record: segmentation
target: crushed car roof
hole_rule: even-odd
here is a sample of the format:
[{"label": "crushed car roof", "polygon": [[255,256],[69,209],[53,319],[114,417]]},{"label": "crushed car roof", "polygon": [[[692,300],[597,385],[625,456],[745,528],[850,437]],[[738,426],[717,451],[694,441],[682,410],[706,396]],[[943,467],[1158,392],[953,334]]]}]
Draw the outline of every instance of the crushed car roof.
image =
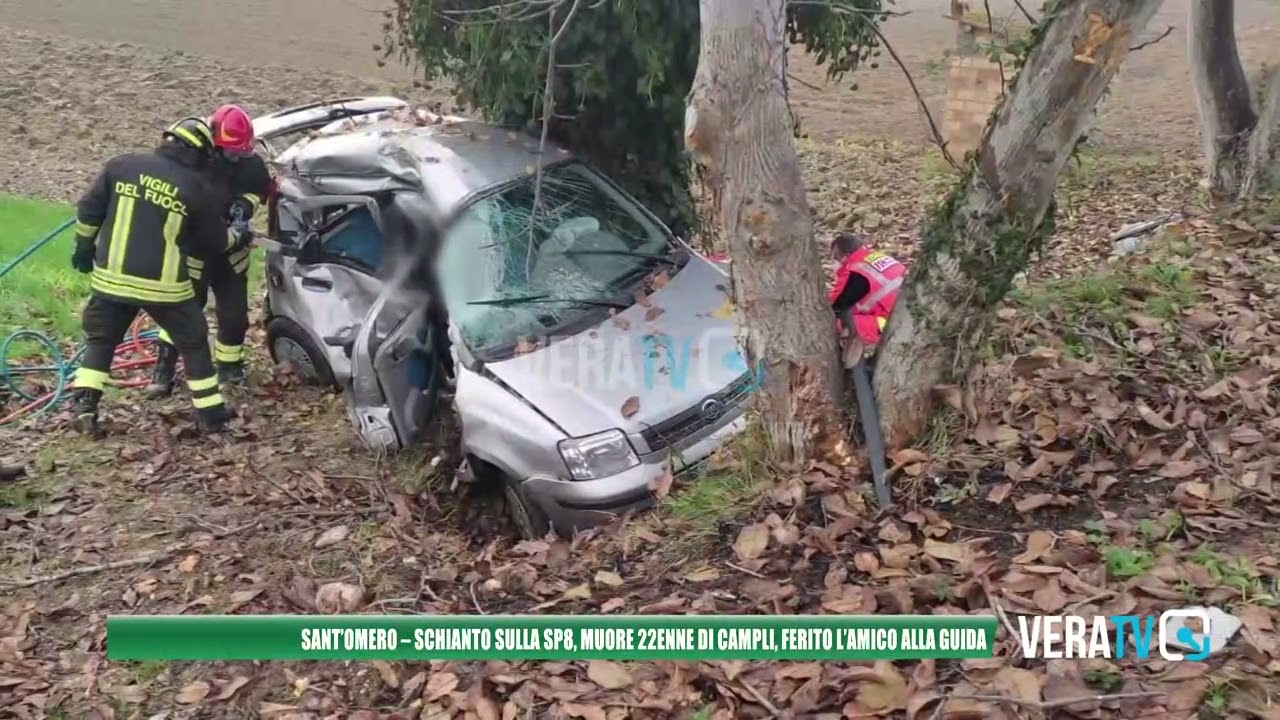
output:
[{"label": "crushed car roof", "polygon": [[[337,121],[296,144],[273,160],[285,174],[305,179],[322,192],[366,194],[392,190],[424,190],[439,212],[450,212],[475,193],[535,173],[540,141],[523,133],[464,118],[444,117],[420,110],[405,109]],[[544,167],[572,158],[570,152],[548,141]]]}]

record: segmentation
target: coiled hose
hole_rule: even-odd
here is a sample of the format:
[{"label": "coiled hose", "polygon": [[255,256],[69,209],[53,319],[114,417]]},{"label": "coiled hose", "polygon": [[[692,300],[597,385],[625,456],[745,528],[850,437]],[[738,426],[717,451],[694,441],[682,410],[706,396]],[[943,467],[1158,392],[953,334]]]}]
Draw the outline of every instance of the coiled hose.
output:
[{"label": "coiled hose", "polygon": [[[22,329],[8,335],[0,344],[0,389],[7,390],[24,403],[20,407],[0,417],[0,425],[6,425],[31,414],[42,415],[59,406],[66,397],[85,350],[82,344],[69,355],[52,339],[45,334],[31,329]],[[153,329],[143,329],[149,322],[145,315],[139,314],[125,340],[117,349],[112,371],[116,373],[133,371],[153,365],[157,361],[153,346],[158,332]],[[70,218],[38,240],[16,258],[0,269],[0,280],[28,258],[74,224],[75,218]],[[9,356],[25,343],[40,345],[41,360],[37,361],[29,355],[23,360],[37,364],[12,365]],[[138,387],[147,384],[148,379],[135,377],[114,381],[115,386]],[[37,385],[41,388],[33,392],[30,385]],[[52,376],[48,382],[39,382],[48,376]],[[37,381],[28,384],[24,380]]]}]

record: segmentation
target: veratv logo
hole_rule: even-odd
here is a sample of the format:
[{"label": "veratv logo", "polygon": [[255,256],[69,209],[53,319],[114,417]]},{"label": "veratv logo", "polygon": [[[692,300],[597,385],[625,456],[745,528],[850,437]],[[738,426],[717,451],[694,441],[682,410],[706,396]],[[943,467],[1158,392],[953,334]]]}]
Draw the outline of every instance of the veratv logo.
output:
[{"label": "veratv logo", "polygon": [[1210,617],[1207,611],[1200,609],[1169,610],[1157,616],[1018,616],[1020,639],[1024,657],[1053,659],[1074,658],[1126,658],[1130,639],[1137,660],[1150,657],[1152,643],[1155,639],[1161,657],[1168,661],[1203,660],[1210,654]]}]

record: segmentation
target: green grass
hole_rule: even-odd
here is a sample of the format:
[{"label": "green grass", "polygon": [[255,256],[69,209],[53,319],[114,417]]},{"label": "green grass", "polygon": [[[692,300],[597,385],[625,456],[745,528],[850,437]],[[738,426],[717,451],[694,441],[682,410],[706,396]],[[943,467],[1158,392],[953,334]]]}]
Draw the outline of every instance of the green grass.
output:
[{"label": "green grass", "polygon": [[[17,329],[28,328],[51,334],[61,339],[79,336],[79,312],[89,289],[88,277],[78,273],[69,265],[74,241],[69,228],[28,258],[0,280],[0,338]],[[70,205],[0,194],[0,265],[5,265],[20,255],[36,241],[74,214]]]}]

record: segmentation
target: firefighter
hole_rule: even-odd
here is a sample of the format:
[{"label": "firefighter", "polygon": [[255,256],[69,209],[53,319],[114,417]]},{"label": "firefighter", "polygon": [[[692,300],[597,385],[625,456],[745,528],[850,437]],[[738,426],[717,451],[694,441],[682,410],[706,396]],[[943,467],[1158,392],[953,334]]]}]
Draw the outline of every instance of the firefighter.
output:
[{"label": "firefighter", "polygon": [[870,345],[876,344],[891,314],[906,272],[905,266],[892,257],[868,246],[862,237],[848,233],[840,233],[835,237],[832,247],[833,256],[840,262],[829,297],[837,318],[843,318],[846,311],[853,310],[854,331],[858,339]]},{"label": "firefighter", "polygon": [[95,437],[102,435],[97,412],[115,352],[140,309],[171,335],[187,369],[187,381],[202,429],[219,431],[233,415],[222,399],[207,342],[207,327],[188,275],[187,257],[215,256],[246,248],[252,236],[246,232],[234,232],[215,222],[217,210],[201,169],[213,148],[213,133],[203,119],[186,117],[168,128],[154,152],[124,154],[108,161],[77,205],[76,246],[71,263],[80,273],[91,273],[92,294],[81,317],[87,346],[74,378],[78,429]]},{"label": "firefighter", "polygon": [[[247,112],[235,105],[224,105],[215,110],[209,120],[215,146],[205,174],[214,186],[220,210],[220,222],[238,231],[247,229],[252,218],[265,201],[271,179],[265,162],[255,151],[255,137],[251,119]],[[189,269],[197,301],[203,309],[211,289],[214,296],[217,331],[214,346],[214,356],[219,382],[227,384],[242,384],[245,379],[245,358],[244,341],[249,326],[247,273],[251,249],[246,246],[224,255],[206,260],[194,257],[189,259]],[[172,393],[178,355],[168,335],[162,331],[159,336],[158,360],[146,392],[154,398]]]}]

